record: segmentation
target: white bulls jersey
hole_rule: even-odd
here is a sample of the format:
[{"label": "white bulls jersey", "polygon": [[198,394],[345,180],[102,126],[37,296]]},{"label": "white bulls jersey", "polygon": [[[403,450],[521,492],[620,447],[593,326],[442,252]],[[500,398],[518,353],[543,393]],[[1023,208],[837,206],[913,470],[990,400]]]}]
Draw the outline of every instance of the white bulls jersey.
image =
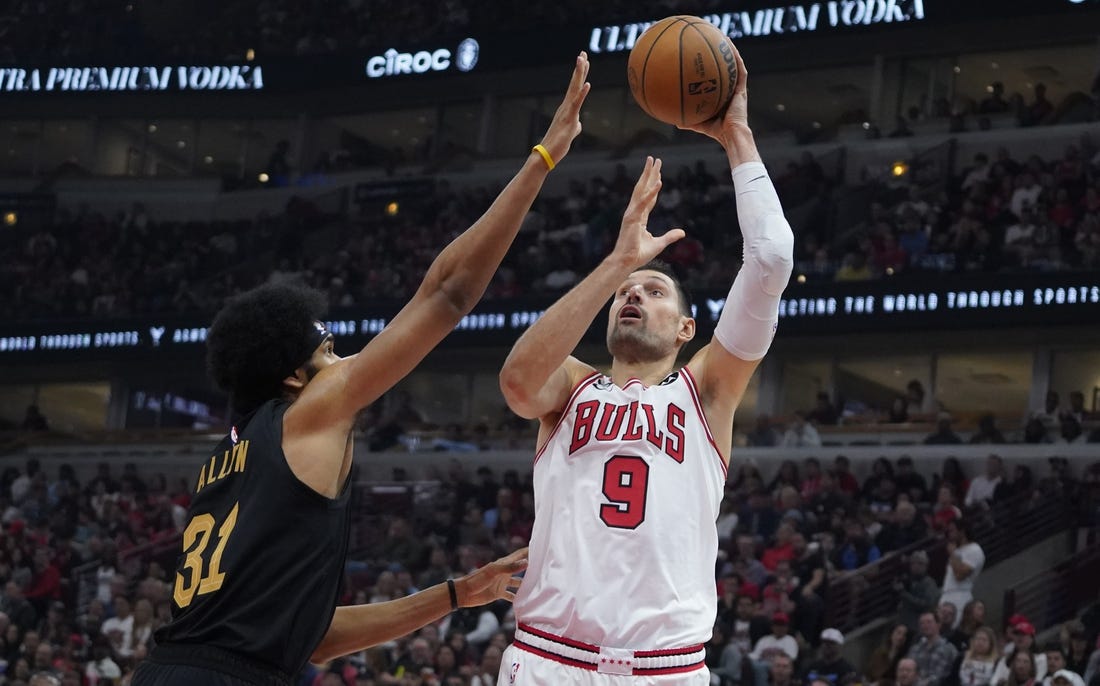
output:
[{"label": "white bulls jersey", "polygon": [[518,623],[594,645],[643,650],[703,643],[709,640],[717,609],[715,566],[717,550],[716,522],[727,472],[705,421],[694,380],[686,367],[653,387],[633,379],[620,389],[606,376],[594,372],[574,389],[560,420],[536,458],[533,473],[536,515],[529,553],[529,566],[514,603]]}]

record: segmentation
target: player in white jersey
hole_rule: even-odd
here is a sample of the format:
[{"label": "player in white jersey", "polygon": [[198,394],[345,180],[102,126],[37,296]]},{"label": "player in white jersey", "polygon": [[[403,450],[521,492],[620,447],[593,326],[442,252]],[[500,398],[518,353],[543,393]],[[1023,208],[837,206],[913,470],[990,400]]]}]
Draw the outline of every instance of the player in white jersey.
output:
[{"label": "player in white jersey", "polygon": [[[503,658],[499,682],[503,686],[556,685],[710,684],[703,649],[716,617],[716,523],[730,453],[733,415],[754,370],[769,347],[777,324],[779,299],[793,269],[793,236],[747,125],[746,71],[738,54],[740,80],[725,116],[694,128],[722,143],[730,162],[745,245],[744,262],[730,292],[712,340],[675,372],[677,354],[696,334],[689,303],[675,276],[646,264],[685,233],[678,228],[656,238],[645,227],[660,188],[660,161],[648,160],[628,205],[615,247],[601,265],[559,301],[518,340],[501,372],[501,388],[512,410],[523,417],[540,418],[539,447],[534,469],[536,517],[529,553],[529,569],[515,601],[516,637]],[[606,341],[614,360],[608,377],[570,355],[612,292]]]}]

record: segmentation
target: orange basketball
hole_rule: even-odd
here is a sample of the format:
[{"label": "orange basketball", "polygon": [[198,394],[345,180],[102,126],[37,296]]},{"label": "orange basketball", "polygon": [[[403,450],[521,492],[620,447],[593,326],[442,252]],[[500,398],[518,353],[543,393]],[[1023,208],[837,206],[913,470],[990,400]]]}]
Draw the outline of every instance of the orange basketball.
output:
[{"label": "orange basketball", "polygon": [[689,126],[709,120],[722,113],[730,101],[738,76],[732,43],[718,28],[697,16],[677,15],[659,21],[648,28],[637,40],[630,54],[628,64],[628,81],[635,100],[648,114],[661,121],[672,125]]}]

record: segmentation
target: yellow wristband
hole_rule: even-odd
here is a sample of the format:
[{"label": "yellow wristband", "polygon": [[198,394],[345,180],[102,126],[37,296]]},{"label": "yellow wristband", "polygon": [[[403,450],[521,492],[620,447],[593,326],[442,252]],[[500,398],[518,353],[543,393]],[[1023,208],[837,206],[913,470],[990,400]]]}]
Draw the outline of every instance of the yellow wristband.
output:
[{"label": "yellow wristband", "polygon": [[544,146],[540,144],[536,144],[532,149],[533,152],[537,152],[543,159],[549,170],[553,170],[555,168],[556,164],[550,154]]}]

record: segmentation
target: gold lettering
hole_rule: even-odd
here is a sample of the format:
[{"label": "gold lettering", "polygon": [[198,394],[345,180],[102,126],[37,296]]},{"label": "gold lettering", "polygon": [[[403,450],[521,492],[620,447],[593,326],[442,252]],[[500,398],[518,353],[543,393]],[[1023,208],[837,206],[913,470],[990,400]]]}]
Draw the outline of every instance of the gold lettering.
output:
[{"label": "gold lettering", "polygon": [[206,465],[204,464],[200,470],[200,473],[197,485],[195,491],[197,494],[206,484]]},{"label": "gold lettering", "polygon": [[226,450],[223,456],[222,465],[218,475],[219,480],[220,479],[224,478],[229,474],[233,463],[231,459],[231,454],[236,450],[236,446],[234,446],[233,450]]},{"label": "gold lettering", "polygon": [[217,480],[217,476],[215,474],[216,462],[217,456],[211,456],[209,464],[207,469],[208,481],[208,485],[212,483]]},{"label": "gold lettering", "polygon": [[234,447],[234,459],[235,457],[234,472],[243,473],[246,463],[246,457],[249,444],[249,440],[244,440]]}]

